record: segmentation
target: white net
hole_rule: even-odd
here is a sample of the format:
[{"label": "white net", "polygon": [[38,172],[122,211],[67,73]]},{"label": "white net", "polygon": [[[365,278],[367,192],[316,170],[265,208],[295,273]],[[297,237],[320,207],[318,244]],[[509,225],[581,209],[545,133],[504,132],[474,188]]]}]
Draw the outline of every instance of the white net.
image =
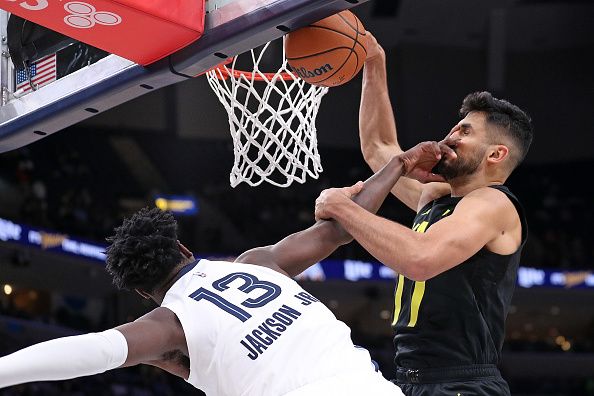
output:
[{"label": "white net", "polygon": [[260,185],[264,181],[280,187],[287,187],[294,181],[304,184],[307,175],[317,179],[322,170],[317,144],[315,121],[321,100],[329,88],[310,85],[291,73],[283,52],[282,65],[276,73],[265,73],[260,70],[264,53],[269,47],[270,43],[262,47],[243,54],[244,58],[251,54],[251,63],[247,68],[253,67],[253,72],[236,72],[237,56],[230,64],[221,66],[206,73],[209,83],[228,113],[230,130],[234,145],[234,163],[230,176],[231,187],[236,187],[240,182],[245,182],[252,186]]}]

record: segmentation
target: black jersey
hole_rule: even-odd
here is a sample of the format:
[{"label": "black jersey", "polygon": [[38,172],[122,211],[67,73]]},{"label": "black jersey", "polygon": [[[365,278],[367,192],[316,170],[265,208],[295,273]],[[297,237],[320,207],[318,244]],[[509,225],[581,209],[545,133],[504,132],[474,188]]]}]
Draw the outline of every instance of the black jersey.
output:
[{"label": "black jersey", "polygon": [[[521,251],[526,239],[527,227],[523,210],[516,197],[504,186],[497,185],[492,187],[505,193],[514,204],[520,217],[522,228],[522,243],[516,252],[510,255],[501,255],[482,249],[463,263],[424,282],[410,280],[401,275],[397,277],[394,317],[392,324],[396,334],[394,340],[396,352],[395,361],[397,366],[417,369],[429,367],[440,367],[482,364],[498,364],[504,337],[504,327],[515,285]],[[451,214],[462,197],[444,196],[428,204],[419,211],[414,221],[413,230],[423,233],[433,224]]]}]

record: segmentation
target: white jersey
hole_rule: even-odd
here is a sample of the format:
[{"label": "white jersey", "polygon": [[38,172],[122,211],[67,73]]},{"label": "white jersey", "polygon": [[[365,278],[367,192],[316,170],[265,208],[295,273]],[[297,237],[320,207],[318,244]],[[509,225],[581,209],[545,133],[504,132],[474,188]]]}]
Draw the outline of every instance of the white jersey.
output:
[{"label": "white jersey", "polygon": [[271,269],[262,266],[216,261],[200,260],[184,269],[185,273],[177,280],[166,294],[162,306],[172,310],[178,317],[184,330],[190,359],[190,374],[187,381],[210,396],[262,395],[309,394],[320,394],[316,392],[300,393],[300,389],[310,389],[316,383],[324,384],[334,377],[362,378],[385,382],[382,386],[389,386],[386,395],[400,395],[399,389],[376,374],[367,350],[354,347],[350,337],[350,329],[343,323],[337,320],[331,311],[291,279]]}]

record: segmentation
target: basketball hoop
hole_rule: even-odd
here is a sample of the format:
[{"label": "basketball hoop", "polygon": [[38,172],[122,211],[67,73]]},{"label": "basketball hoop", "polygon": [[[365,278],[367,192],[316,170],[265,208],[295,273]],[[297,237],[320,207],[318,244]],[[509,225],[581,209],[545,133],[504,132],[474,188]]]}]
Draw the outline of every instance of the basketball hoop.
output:
[{"label": "basketball hoop", "polygon": [[[287,187],[294,181],[304,183],[307,176],[317,179],[322,169],[320,158],[317,148],[317,139],[315,121],[322,97],[327,93],[328,88],[309,85],[295,75],[290,71],[283,51],[282,65],[276,73],[265,73],[260,70],[263,57],[271,42],[260,48],[250,50],[251,62],[248,68],[253,66],[253,71],[240,71],[236,67],[239,56],[220,65],[207,73],[208,82],[228,113],[230,130],[234,145],[234,163],[230,176],[231,187],[236,187],[240,182],[245,182],[252,186],[257,186],[265,181],[279,187]],[[246,60],[247,51],[242,60]]]}]

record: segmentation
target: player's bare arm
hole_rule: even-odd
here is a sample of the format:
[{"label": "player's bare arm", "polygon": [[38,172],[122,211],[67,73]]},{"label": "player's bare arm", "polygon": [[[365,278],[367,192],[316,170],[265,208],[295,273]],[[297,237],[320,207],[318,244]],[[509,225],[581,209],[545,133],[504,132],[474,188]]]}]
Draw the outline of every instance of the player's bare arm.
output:
[{"label": "player's bare arm", "polygon": [[[314,264],[325,258],[341,245],[348,243],[353,239],[340,225],[333,221],[319,221],[311,227],[303,231],[291,235],[274,245],[252,249],[238,257],[237,262],[256,263],[280,270],[290,276],[295,276]],[[402,154],[394,157],[378,172],[363,183],[359,182],[353,186],[334,190],[339,194],[364,210],[375,213],[379,208],[395,183],[404,174],[408,174],[424,181],[441,181],[441,177],[430,172],[443,153],[437,142],[425,142]]]},{"label": "player's bare arm", "polygon": [[160,368],[182,378],[187,379],[189,375],[189,361],[186,340],[181,324],[173,312],[166,308],[159,307],[134,321],[117,327],[116,330],[124,334],[128,347],[127,357],[122,367],[133,366],[139,364],[149,364]]},{"label": "player's bare arm", "polygon": [[156,366],[185,379],[189,377],[189,365],[183,364],[188,353],[183,330],[174,313],[165,308],[157,308],[135,321],[104,332],[61,338],[40,343],[5,357],[0,362],[0,388],[26,382],[45,380],[63,380],[88,375],[98,374],[114,368],[132,366],[142,363]]},{"label": "player's bare arm", "polygon": [[[247,251],[237,258],[236,262],[264,264],[292,276],[299,274],[312,265],[325,258],[340,246],[351,241],[352,237],[337,223],[333,221],[319,221],[311,227],[289,236],[274,245],[257,248]],[[403,174],[408,174],[426,182],[443,180],[440,176],[432,174],[431,170],[442,156],[443,150],[437,142],[424,142],[402,154],[394,157],[378,172],[363,183],[359,182],[353,186],[334,190],[348,200],[365,211],[376,212],[394,185]]]},{"label": "player's bare arm", "polygon": [[[340,246],[350,242],[352,238],[337,222],[323,220],[304,230],[290,235],[273,245],[255,248],[245,252],[237,258],[235,262],[252,263],[269,267],[292,277],[297,275],[316,263],[328,256]],[[394,183],[391,179],[395,173],[381,172],[372,177],[365,183],[359,182],[353,186],[342,189],[344,194],[350,199],[356,194],[360,194],[354,199],[372,210],[377,211],[381,203],[376,201],[374,192],[382,188],[389,190]],[[371,183],[372,179],[379,182]]]},{"label": "player's bare arm", "polygon": [[[273,245],[254,248],[242,253],[234,262],[254,264],[268,267],[284,274],[292,277],[297,275],[329,255],[340,246],[351,241],[351,237],[335,221],[318,221],[312,226],[302,231],[290,235]],[[353,188],[361,188],[353,186]]]},{"label": "player's bare arm", "polygon": [[[363,71],[363,81],[359,117],[359,125],[361,149],[365,160],[371,169],[375,172],[382,168],[391,158],[403,152],[398,142],[396,124],[389,96],[387,84],[386,57],[383,49],[372,34],[367,32],[369,38],[368,45],[368,54]],[[434,198],[449,193],[449,185],[445,183],[433,183],[424,185],[413,179],[407,178],[401,178],[392,189],[392,193],[410,208],[416,211],[422,207],[420,200],[427,202]]]},{"label": "player's bare arm", "polygon": [[471,192],[461,200],[453,214],[436,223],[424,233],[418,233],[399,224],[370,213],[330,190],[323,192],[316,205],[316,216],[320,218],[333,218],[340,222],[355,239],[380,262],[412,280],[427,280],[463,262],[483,248],[499,254],[512,254],[521,245],[521,226],[519,217],[513,204],[504,193],[487,187]]}]

